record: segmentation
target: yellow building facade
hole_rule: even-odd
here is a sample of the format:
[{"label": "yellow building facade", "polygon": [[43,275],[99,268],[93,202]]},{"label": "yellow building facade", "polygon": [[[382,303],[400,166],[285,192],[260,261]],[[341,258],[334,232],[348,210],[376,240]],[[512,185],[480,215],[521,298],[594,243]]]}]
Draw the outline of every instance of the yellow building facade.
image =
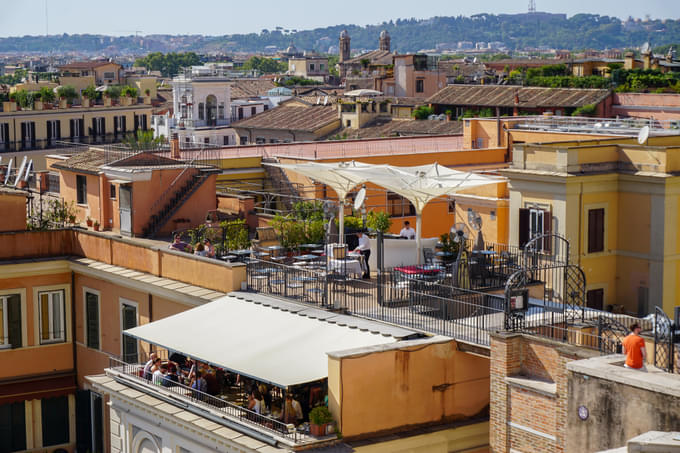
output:
[{"label": "yellow building facade", "polygon": [[[515,145],[511,167],[501,172],[508,178],[510,195],[509,234],[511,245],[521,245],[539,234],[556,233],[569,239],[571,260],[584,270],[586,277],[588,306],[644,316],[652,312],[657,305],[672,317],[680,291],[678,206],[680,202],[680,178],[675,174],[680,168],[680,136],[650,138],[647,145],[639,145],[635,139],[609,139],[555,143]],[[534,222],[539,218],[548,218],[546,222]],[[529,223],[521,219],[528,214]]]}]

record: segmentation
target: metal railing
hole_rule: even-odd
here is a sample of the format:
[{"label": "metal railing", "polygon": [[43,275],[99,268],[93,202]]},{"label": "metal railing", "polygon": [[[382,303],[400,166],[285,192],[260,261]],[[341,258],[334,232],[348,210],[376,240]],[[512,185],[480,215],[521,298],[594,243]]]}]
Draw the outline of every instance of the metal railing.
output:
[{"label": "metal railing", "polygon": [[350,277],[347,269],[343,269],[341,264],[328,265],[323,257],[303,267],[250,258],[247,263],[247,273],[248,289],[273,296],[295,299],[320,308],[339,309],[354,315],[386,322],[426,332],[449,336],[483,345],[489,345],[489,332],[503,329],[505,300],[503,295],[487,293],[448,286],[425,275],[404,277],[394,270],[383,272],[377,280],[361,280]]},{"label": "metal railing", "polygon": [[294,428],[276,419],[262,415],[214,396],[170,380],[167,385],[162,383],[168,381],[164,380],[161,384],[155,384],[143,376],[144,364],[129,364],[110,356],[109,368],[124,376],[138,386],[143,388],[152,394],[166,392],[181,400],[186,401],[193,405],[202,406],[226,415],[233,420],[250,428],[297,443],[301,440],[300,435]]},{"label": "metal railing", "polygon": [[640,129],[645,126],[649,126],[653,135],[665,135],[677,133],[680,124],[674,120],[662,120],[651,118],[602,118],[559,116],[532,116],[510,119],[513,129],[538,130],[546,130],[566,132],[581,132],[622,135],[637,135]]}]

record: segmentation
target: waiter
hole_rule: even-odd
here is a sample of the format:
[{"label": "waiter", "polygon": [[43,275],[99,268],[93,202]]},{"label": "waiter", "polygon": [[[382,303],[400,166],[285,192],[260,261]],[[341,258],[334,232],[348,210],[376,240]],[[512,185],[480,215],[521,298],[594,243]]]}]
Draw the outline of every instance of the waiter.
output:
[{"label": "waiter", "polygon": [[353,250],[356,252],[360,252],[364,258],[365,267],[365,271],[361,278],[370,279],[370,274],[369,259],[371,251],[370,250],[370,242],[368,237],[365,233],[361,232],[357,232],[358,242],[358,246]]},{"label": "waiter", "polygon": [[411,229],[410,222],[405,220],[404,225],[404,226],[400,232],[400,237],[402,237],[408,239],[415,239],[416,235],[416,231],[412,228]]}]

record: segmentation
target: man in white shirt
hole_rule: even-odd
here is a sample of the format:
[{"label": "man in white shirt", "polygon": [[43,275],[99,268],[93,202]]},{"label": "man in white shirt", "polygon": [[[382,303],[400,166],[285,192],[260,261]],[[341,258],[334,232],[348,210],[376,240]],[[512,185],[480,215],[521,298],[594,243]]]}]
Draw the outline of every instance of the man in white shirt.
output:
[{"label": "man in white shirt", "polygon": [[370,269],[369,265],[370,249],[370,242],[368,236],[362,232],[357,232],[358,242],[358,246],[354,250],[355,252],[359,252],[363,255],[364,259],[365,267],[365,272],[361,278],[370,279]]},{"label": "man in white shirt", "polygon": [[408,239],[415,239],[416,233],[414,229],[410,227],[410,222],[405,220],[404,225],[404,226],[400,232],[400,237],[402,237]]}]

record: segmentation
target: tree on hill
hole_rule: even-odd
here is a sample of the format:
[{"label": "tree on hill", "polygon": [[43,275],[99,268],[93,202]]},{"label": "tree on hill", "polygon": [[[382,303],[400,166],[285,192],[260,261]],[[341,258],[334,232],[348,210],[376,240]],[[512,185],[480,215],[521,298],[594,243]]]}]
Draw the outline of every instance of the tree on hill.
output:
[{"label": "tree on hill", "polygon": [[135,61],[135,66],[145,67],[147,70],[158,71],[165,77],[172,77],[178,74],[182,68],[200,64],[201,62],[197,54],[193,52],[179,53],[172,52],[165,54],[158,52],[153,52],[142,58]]}]

